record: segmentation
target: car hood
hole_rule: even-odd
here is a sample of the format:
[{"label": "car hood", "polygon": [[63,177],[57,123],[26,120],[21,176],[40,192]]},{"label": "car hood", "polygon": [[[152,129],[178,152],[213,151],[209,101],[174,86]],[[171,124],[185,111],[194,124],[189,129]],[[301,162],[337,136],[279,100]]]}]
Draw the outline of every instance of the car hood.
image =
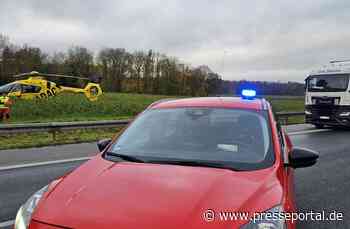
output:
[{"label": "car hood", "polygon": [[101,156],[96,156],[65,177],[47,192],[40,202],[33,215],[33,219],[40,222],[72,228],[119,228],[123,229],[148,228],[227,228],[227,225],[240,225],[248,220],[237,220],[229,222],[223,222],[217,219],[209,223],[203,219],[203,212],[210,209],[216,212],[221,211],[227,211],[258,212],[266,210],[280,203],[282,196],[282,187],[276,175],[276,168],[247,172],[239,172],[223,169],[157,164],[148,164],[124,162],[116,163],[104,160]]}]

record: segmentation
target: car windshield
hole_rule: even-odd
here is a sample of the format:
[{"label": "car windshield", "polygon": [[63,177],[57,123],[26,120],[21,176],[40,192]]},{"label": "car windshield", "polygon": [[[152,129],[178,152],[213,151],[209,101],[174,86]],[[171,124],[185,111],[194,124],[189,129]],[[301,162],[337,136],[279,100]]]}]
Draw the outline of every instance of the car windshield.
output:
[{"label": "car windshield", "polygon": [[318,91],[323,92],[339,92],[347,90],[348,87],[349,75],[345,74],[335,74],[333,75],[322,75],[310,76],[307,80],[308,91],[314,92]]},{"label": "car windshield", "polygon": [[137,157],[149,162],[156,161],[162,163],[170,163],[176,161],[192,162],[215,163],[224,167],[229,167],[235,170],[248,170],[262,168],[272,165],[274,158],[271,145],[270,130],[268,124],[268,116],[266,111],[254,111],[235,109],[189,108],[177,108],[175,109],[160,109],[148,110],[138,117],[124,132],[112,146],[109,150],[110,153]]}]

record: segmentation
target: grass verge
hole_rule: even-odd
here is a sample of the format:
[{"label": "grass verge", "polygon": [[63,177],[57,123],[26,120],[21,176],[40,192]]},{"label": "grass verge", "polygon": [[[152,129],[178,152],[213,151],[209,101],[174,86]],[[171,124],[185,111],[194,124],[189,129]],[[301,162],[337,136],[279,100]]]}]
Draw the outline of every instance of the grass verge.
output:
[{"label": "grass verge", "polygon": [[288,112],[296,111],[294,112],[300,111],[304,111],[304,99],[305,98],[297,96],[299,97],[280,98],[276,97],[267,97],[267,99],[272,105],[275,111],[278,112],[282,111],[286,112],[290,111]]},{"label": "grass verge", "polygon": [[105,138],[111,138],[122,129],[120,128],[108,128],[104,129],[97,129],[75,130],[60,132],[56,132],[56,138],[54,141],[52,134],[47,132],[39,133],[31,133],[0,136],[0,150],[20,148],[26,148],[47,146],[54,145],[58,145],[76,143],[89,142],[93,142]]},{"label": "grass verge", "polygon": [[43,122],[77,121],[88,121],[124,119],[131,117],[142,111],[151,103],[160,99],[167,98],[172,98],[168,96],[152,95],[117,93],[105,93],[95,102],[88,101],[83,95],[71,94],[66,94],[48,98],[49,99],[25,100],[16,100],[12,107],[10,123]]}]

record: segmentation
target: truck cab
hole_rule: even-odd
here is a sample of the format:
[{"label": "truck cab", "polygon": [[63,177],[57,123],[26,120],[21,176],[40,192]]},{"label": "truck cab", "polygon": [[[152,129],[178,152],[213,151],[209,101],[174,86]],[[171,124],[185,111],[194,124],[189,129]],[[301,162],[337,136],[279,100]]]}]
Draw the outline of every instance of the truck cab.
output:
[{"label": "truck cab", "polygon": [[349,86],[350,70],[350,61],[332,61],[330,66],[326,66],[320,70],[310,73],[305,80],[306,89],[305,98],[305,117],[306,123],[314,124],[316,128],[322,128],[325,126],[339,126],[350,127],[350,90]]}]

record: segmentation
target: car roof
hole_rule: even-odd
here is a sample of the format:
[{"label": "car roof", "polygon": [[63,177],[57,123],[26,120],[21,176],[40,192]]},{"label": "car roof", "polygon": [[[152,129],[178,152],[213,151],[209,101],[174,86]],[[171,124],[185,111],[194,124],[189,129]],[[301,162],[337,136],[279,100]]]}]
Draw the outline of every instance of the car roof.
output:
[{"label": "car roof", "polygon": [[269,106],[268,102],[264,99],[244,99],[240,97],[200,97],[196,98],[172,99],[167,99],[158,101],[150,105],[147,109],[155,109],[172,108],[195,107],[223,108],[249,109],[252,110],[267,110]]}]

